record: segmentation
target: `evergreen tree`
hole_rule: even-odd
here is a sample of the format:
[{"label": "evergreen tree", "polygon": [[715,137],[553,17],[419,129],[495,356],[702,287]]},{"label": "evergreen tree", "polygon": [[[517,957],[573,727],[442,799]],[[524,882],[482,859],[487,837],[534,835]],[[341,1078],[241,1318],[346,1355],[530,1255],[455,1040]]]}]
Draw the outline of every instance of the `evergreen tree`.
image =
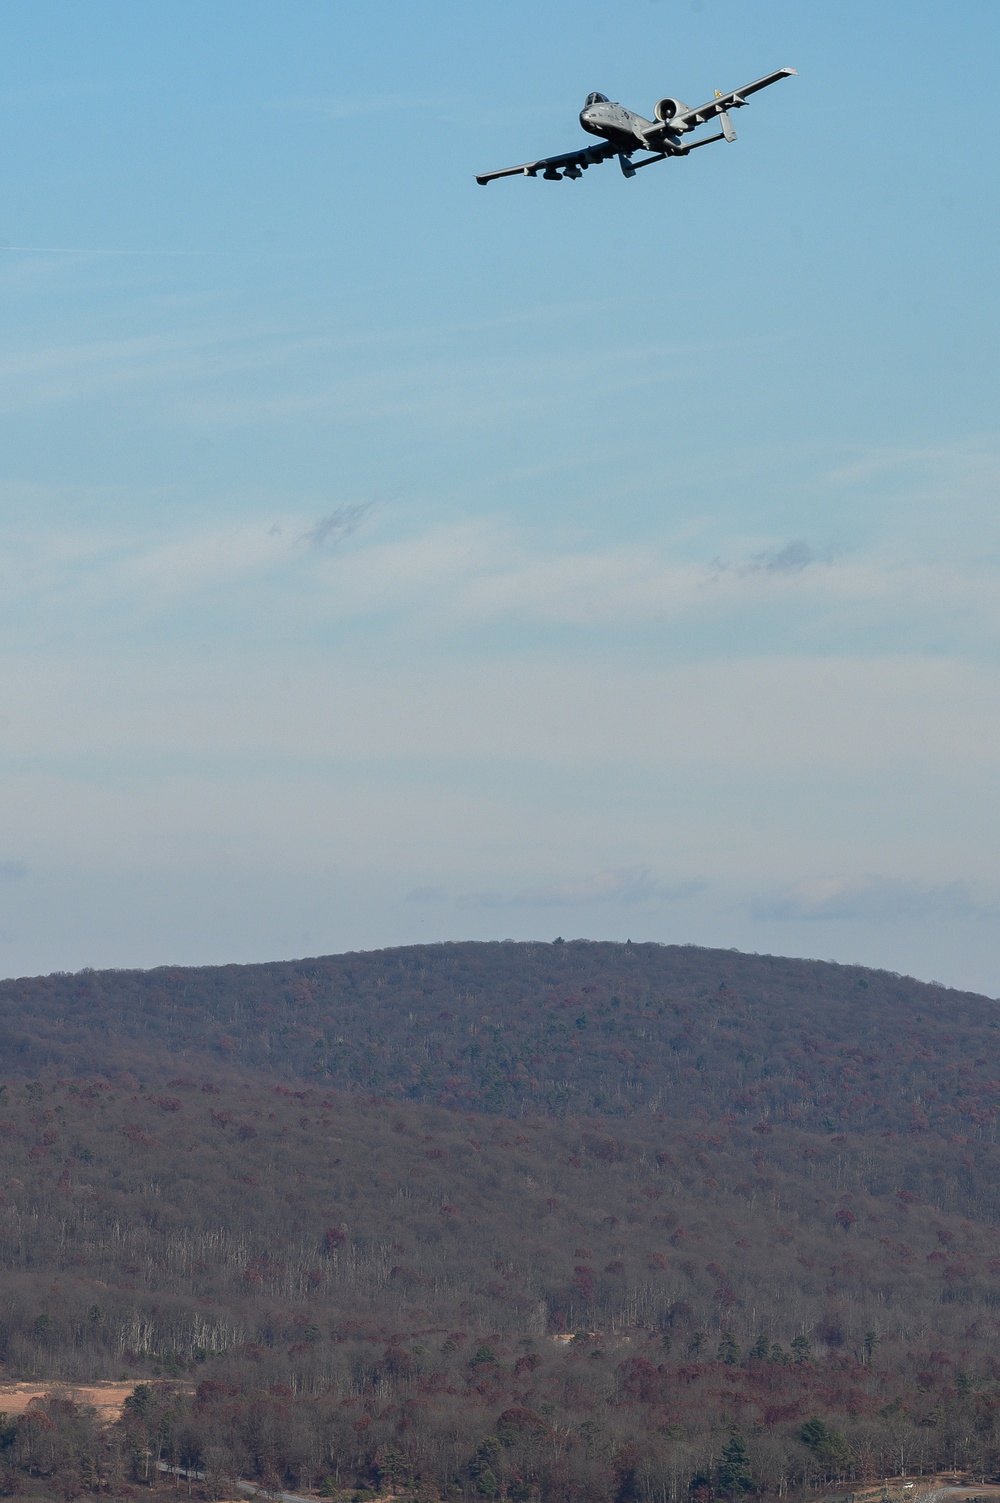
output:
[{"label": "evergreen tree", "polygon": [[830,1470],[838,1471],[846,1468],[850,1463],[852,1456],[851,1448],[843,1435],[830,1427],[817,1417],[813,1417],[804,1423],[799,1430],[799,1439],[810,1449],[817,1460]]},{"label": "evergreen tree", "polygon": [[755,1486],[750,1467],[745,1443],[739,1432],[733,1432],[722,1448],[719,1464],[716,1469],[716,1479],[718,1490],[726,1496],[734,1497],[752,1490]]},{"label": "evergreen tree", "polygon": [[724,1332],[719,1343],[716,1360],[723,1362],[728,1365],[737,1365],[740,1360],[740,1349],[731,1332]]}]

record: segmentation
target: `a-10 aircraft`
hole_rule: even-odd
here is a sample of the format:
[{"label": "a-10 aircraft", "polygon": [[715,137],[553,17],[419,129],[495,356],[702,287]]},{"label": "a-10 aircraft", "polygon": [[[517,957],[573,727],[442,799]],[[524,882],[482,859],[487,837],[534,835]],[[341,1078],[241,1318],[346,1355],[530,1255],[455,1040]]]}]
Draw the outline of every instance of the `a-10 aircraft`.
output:
[{"label": "a-10 aircraft", "polygon": [[[541,173],[545,180],[578,179],[589,166],[617,156],[624,177],[631,178],[639,168],[673,157],[686,156],[695,148],[723,139],[732,142],[737,138],[728,112],[747,104],[747,96],[797,72],[794,68],[782,68],[728,94],[716,93],[714,99],[694,109],[675,98],[665,97],[656,103],[652,122],[596,92],[589,94],[579,120],[585,131],[602,138],[601,144],[476,176],[481,186],[497,178],[518,175],[534,177]],[[696,140],[687,139],[692,132],[717,117],[722,131]],[[633,153],[643,150],[653,153],[633,163]]]}]

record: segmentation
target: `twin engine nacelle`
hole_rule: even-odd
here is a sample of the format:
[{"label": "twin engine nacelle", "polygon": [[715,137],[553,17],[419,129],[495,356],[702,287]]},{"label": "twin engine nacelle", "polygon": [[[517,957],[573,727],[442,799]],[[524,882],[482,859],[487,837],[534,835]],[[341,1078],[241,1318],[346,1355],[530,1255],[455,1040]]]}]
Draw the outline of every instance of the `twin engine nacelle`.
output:
[{"label": "twin engine nacelle", "polygon": [[666,97],[659,100],[654,107],[655,119],[661,123],[668,123],[677,116],[689,112],[690,107],[676,98]]}]

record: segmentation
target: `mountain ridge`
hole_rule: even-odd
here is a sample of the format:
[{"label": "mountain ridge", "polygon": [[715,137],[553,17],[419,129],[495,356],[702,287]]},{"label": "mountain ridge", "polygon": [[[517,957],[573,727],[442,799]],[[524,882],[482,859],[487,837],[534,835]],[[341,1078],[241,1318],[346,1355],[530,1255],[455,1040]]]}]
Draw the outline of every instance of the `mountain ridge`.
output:
[{"label": "mountain ridge", "polygon": [[478,1111],[628,1116],[638,1110],[684,1115],[699,1111],[802,1123],[819,1129],[972,1131],[994,1130],[1000,1109],[1000,1005],[987,997],[868,968],[687,946],[572,941],[552,943],[460,942],[237,966],[67,973],[0,982],[0,1060],[20,1075],[47,1068],[89,1074],[124,1067],[153,1078],[162,1055],[341,1090],[358,1090]]}]

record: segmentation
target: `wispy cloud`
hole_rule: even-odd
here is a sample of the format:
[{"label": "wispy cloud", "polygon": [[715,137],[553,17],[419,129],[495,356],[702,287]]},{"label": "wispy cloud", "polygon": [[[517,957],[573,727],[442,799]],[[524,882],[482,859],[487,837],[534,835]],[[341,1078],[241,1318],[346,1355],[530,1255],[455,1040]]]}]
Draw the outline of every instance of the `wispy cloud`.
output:
[{"label": "wispy cloud", "polygon": [[602,871],[590,876],[517,891],[506,895],[494,892],[478,892],[460,900],[462,906],[489,908],[545,908],[608,904],[627,906],[680,901],[692,897],[706,886],[706,882],[695,880],[678,883],[666,883],[647,868],[638,867]]},{"label": "wispy cloud", "polygon": [[508,98],[500,104],[491,106],[481,98],[460,95],[444,96],[380,93],[354,95],[353,94],[305,96],[273,101],[273,107],[281,111],[334,122],[379,115],[412,118],[419,112],[420,118],[468,118],[474,113],[479,129],[500,122],[509,126],[513,121],[563,117],[564,105],[547,97],[543,99],[515,101]]},{"label": "wispy cloud", "polygon": [[1,860],[0,865],[0,880],[9,881],[14,881],[22,879],[28,875],[28,867],[23,861],[13,860]]},{"label": "wispy cloud", "polygon": [[[207,608],[217,603],[219,586],[244,594],[245,607],[260,617],[260,584],[282,599],[282,619],[339,622],[378,617],[436,634],[464,631],[471,626],[517,622],[529,628],[638,629],[654,626],[700,629],[737,621],[798,633],[801,651],[810,647],[800,628],[816,631],[822,649],[863,632],[867,651],[883,632],[894,649],[901,629],[934,630],[935,649],[1000,627],[996,566],[986,558],[963,567],[944,561],[901,564],[882,553],[841,558],[798,539],[749,554],[742,563],[706,565],[670,543],[567,545],[494,517],[400,533],[399,526],[368,528],[382,503],[345,501],[322,513],[262,514],[266,499],[249,499],[244,519],[155,537],[30,527],[8,534],[0,559],[22,622],[33,598],[49,618],[55,595],[62,613],[93,605],[135,604],[138,588],[144,614],[169,612],[200,597]],[[360,533],[350,550],[339,546]]]},{"label": "wispy cloud", "polygon": [[430,886],[421,886],[413,889],[406,894],[405,901],[409,903],[437,903],[449,901],[449,895],[442,887]]},{"label": "wispy cloud", "polygon": [[0,244],[0,253],[35,255],[52,255],[82,257],[151,257],[190,258],[204,254],[197,251],[186,251],[154,248],[137,250],[94,247],[67,247],[15,245],[3,240]]},{"label": "wispy cloud", "polygon": [[[239,329],[176,328],[168,332],[111,339],[94,339],[20,347],[10,344],[0,358],[0,415],[70,402],[76,404],[122,390],[132,396],[157,387],[162,414],[169,411],[174,422],[202,429],[213,421],[208,409],[208,394],[226,382],[283,366],[315,350],[322,341],[315,333],[271,328],[264,325]],[[170,249],[142,251],[0,247],[0,269],[35,255],[88,256],[175,255]],[[176,252],[185,257],[201,252]]]},{"label": "wispy cloud", "polygon": [[396,116],[419,110],[422,114],[456,108],[460,101],[413,95],[385,94],[353,95],[346,94],[333,96],[315,96],[276,101],[275,108],[284,111],[330,121],[339,121],[377,115]]},{"label": "wispy cloud", "polygon": [[255,577],[279,567],[289,556],[290,546],[285,536],[285,526],[279,523],[269,529],[257,521],[235,526],[216,528],[211,531],[153,545],[134,555],[118,558],[113,573],[118,575],[117,586],[131,594],[138,588],[149,603],[162,605],[171,600],[202,591],[216,591],[222,584]]},{"label": "wispy cloud", "polygon": [[921,477],[921,486],[954,485],[971,482],[977,485],[996,481],[1000,459],[993,435],[985,435],[979,438],[966,438],[947,444],[906,446],[880,445],[859,446],[846,456],[842,455],[827,467],[821,483],[830,490],[841,493],[857,485],[894,476],[912,487],[915,476]]},{"label": "wispy cloud", "polygon": [[833,557],[831,549],[816,550],[803,540],[794,540],[781,547],[761,553],[743,567],[745,573],[761,572],[770,573],[796,573],[816,563],[831,564]]},{"label": "wispy cloud", "polygon": [[343,504],[322,518],[300,535],[298,541],[318,549],[329,543],[336,543],[352,535],[375,508],[376,502]]},{"label": "wispy cloud", "polygon": [[39,84],[0,91],[0,108],[10,108],[21,109],[38,105],[47,108],[64,101],[76,99],[84,100],[100,96],[119,95],[134,93],[140,88],[140,84],[124,82],[119,78],[111,79],[77,79]]},{"label": "wispy cloud", "polygon": [[710,571],[711,579],[716,580],[730,572],[738,577],[762,574],[767,575],[795,575],[816,564],[831,565],[834,561],[834,550],[829,547],[818,549],[800,538],[760,552],[741,562],[731,563],[720,558],[713,560]]},{"label": "wispy cloud", "polygon": [[938,884],[874,875],[858,878],[823,878],[799,881],[750,905],[751,916],[758,919],[785,921],[856,920],[880,924],[935,918],[961,918],[982,917],[995,912],[993,905],[978,899],[968,884],[960,881]]}]

